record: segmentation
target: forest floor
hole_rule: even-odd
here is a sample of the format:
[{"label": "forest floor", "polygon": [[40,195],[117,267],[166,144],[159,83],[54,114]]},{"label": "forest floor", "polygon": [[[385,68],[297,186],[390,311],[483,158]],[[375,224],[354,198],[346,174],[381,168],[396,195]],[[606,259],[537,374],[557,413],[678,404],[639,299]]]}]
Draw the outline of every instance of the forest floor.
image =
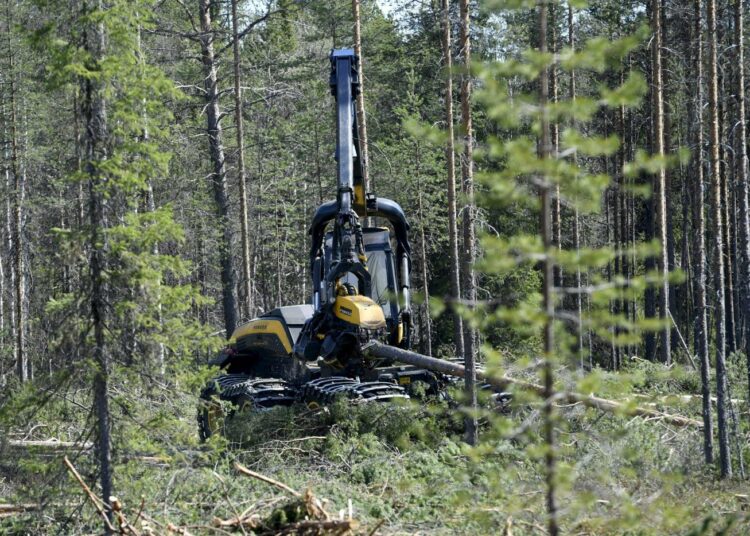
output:
[{"label": "forest floor", "polygon": [[[333,516],[356,519],[361,534],[529,534],[545,534],[544,477],[540,446],[538,404],[519,401],[509,414],[492,417],[484,425],[481,445],[471,450],[461,443],[461,414],[442,403],[400,406],[389,404],[354,406],[342,402],[315,410],[300,406],[238,416],[227,423],[226,437],[215,437],[205,444],[198,443],[195,422],[195,396],[187,392],[162,395],[158,404],[124,391],[115,397],[115,490],[132,521],[141,508],[156,527],[172,523],[194,534],[241,533],[217,522],[231,519],[246,510],[256,514],[267,530],[295,520],[287,508],[291,496],[275,486],[237,472],[236,462],[303,494],[309,488]],[[746,480],[719,480],[713,467],[704,466],[700,430],[671,427],[659,421],[620,416],[575,406],[560,407],[558,441],[560,518],[567,534],[750,534],[750,502]],[[66,472],[61,453],[11,448],[0,439],[0,503],[42,505],[29,513],[0,516],[0,534],[100,534],[101,522],[82,490]],[[81,391],[60,395],[34,414],[32,436],[74,440],[89,418]],[[685,380],[695,373],[657,375],[655,365],[641,364],[626,389],[661,403],[663,394],[694,393],[695,385]],[[83,479],[96,490],[93,455],[67,452]],[[700,402],[690,398],[671,412],[700,416]],[[604,376],[603,391],[621,376]]]}]

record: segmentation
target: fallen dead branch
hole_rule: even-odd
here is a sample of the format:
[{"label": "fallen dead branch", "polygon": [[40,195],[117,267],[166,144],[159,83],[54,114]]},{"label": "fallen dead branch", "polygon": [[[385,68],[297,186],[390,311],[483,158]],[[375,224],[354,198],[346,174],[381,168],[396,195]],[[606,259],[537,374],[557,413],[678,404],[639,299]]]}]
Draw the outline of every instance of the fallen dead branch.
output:
[{"label": "fallen dead branch", "polygon": [[271,485],[293,496],[295,500],[275,509],[263,521],[255,515],[250,515],[247,510],[234,519],[226,520],[215,520],[215,526],[247,526],[263,534],[286,535],[303,535],[307,536],[324,535],[345,535],[350,534],[360,526],[357,521],[352,519],[351,510],[347,519],[333,519],[324,507],[324,502],[316,497],[309,488],[303,494],[279,481],[251,470],[235,462],[235,469],[242,474]]},{"label": "fallen dead branch", "polygon": [[298,498],[302,498],[302,494],[291,488],[285,484],[266,476],[248,469],[237,462],[235,462],[234,466],[236,470],[246,475],[274,486]]},{"label": "fallen dead branch", "polygon": [[248,512],[244,512],[239,515],[229,519],[224,520],[217,517],[213,519],[213,526],[219,528],[245,528],[253,530],[258,528],[261,524],[261,517],[258,513],[250,514]]},{"label": "fallen dead branch", "polygon": [[[9,447],[16,449],[26,449],[32,451],[37,450],[41,451],[44,455],[60,453],[89,451],[94,448],[93,442],[74,442],[62,441],[55,438],[45,440],[26,440],[8,439],[3,443]],[[148,453],[135,453],[124,455],[117,460],[122,462],[133,461],[137,461],[143,463],[160,466],[166,466],[170,464],[171,460],[168,456],[162,455],[156,455]],[[189,455],[197,454],[197,451],[184,450],[179,453]]]},{"label": "fallen dead branch", "polygon": [[14,448],[36,448],[55,451],[81,451],[93,449],[93,443],[89,442],[85,442],[81,443],[77,442],[73,442],[61,441],[55,438],[45,440],[8,440],[7,445]]},{"label": "fallen dead branch", "polygon": [[115,531],[105,510],[106,506],[104,502],[95,495],[84,481],[67,456],[64,459],[64,463],[69,471],[74,477],[80,486],[84,491],[91,502],[102,517],[106,527],[112,532]]},{"label": "fallen dead branch", "polygon": [[0,519],[2,518],[34,511],[39,509],[39,505],[35,504],[0,504]]},{"label": "fallen dead branch", "polygon": [[[108,504],[94,494],[73,465],[66,456],[63,461],[67,469],[73,476],[88,498],[102,518],[108,532],[124,536],[142,536],[158,534],[176,534],[184,536],[193,536],[188,530],[171,523],[164,525],[152,519],[143,512],[144,502],[141,503],[135,517],[135,524],[142,520],[140,529],[128,521],[122,504],[117,497],[111,496]],[[155,532],[151,526],[153,525],[161,530]],[[115,528],[113,522],[117,525]]]},{"label": "fallen dead branch", "polygon": [[[704,424],[698,420],[632,405],[626,402],[616,401],[574,392],[563,391],[556,394],[556,400],[571,404],[577,403],[604,411],[661,420],[676,426],[701,428]],[[452,376],[465,377],[465,368],[461,364],[432,357],[378,343],[374,343],[368,350],[374,356],[410,364]],[[476,371],[477,379],[486,382],[495,387],[502,389],[514,387],[544,396],[544,388],[540,385],[508,377],[495,377],[488,374],[481,368]]]}]

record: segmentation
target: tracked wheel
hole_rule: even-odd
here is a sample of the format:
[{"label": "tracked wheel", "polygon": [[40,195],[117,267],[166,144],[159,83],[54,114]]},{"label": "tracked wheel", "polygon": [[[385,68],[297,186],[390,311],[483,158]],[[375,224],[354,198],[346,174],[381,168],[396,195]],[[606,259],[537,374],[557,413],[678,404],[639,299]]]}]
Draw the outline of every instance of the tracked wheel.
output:
[{"label": "tracked wheel", "polygon": [[500,413],[507,414],[511,412],[512,393],[501,391],[486,382],[479,385],[480,390],[490,393],[487,401],[490,409]]},{"label": "tracked wheel", "polygon": [[[200,438],[203,442],[213,435],[223,433],[226,419],[238,412],[250,412],[266,410],[276,406],[288,406],[298,400],[298,390],[286,381],[274,378],[252,378],[245,374],[226,374],[213,379],[202,391],[197,414]],[[232,409],[227,411],[221,401],[231,402]]]},{"label": "tracked wheel", "polygon": [[378,381],[370,381],[368,382],[361,382],[350,390],[350,397],[356,399],[367,401],[391,401],[397,399],[409,399],[409,396],[404,388],[393,383]]},{"label": "tracked wheel", "polygon": [[316,379],[305,384],[302,389],[302,399],[310,407],[332,403],[339,397],[362,401],[388,401],[396,399],[408,399],[409,397],[404,388],[394,383],[379,381],[366,381],[362,382],[352,378],[341,376],[330,376]]}]

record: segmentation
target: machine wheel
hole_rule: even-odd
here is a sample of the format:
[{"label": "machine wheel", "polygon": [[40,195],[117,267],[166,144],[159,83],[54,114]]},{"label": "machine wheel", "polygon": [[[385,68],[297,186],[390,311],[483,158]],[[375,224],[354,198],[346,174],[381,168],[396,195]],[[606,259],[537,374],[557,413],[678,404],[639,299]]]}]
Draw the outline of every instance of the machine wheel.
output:
[{"label": "machine wheel", "polygon": [[213,381],[203,389],[200,397],[197,416],[199,436],[201,441],[205,441],[214,434],[222,433],[225,419],[224,410],[219,400],[218,392]]},{"label": "machine wheel", "polygon": [[478,386],[478,390],[490,392],[487,403],[490,410],[505,414],[509,414],[511,410],[512,397],[512,393],[501,391],[487,383],[483,383]]},{"label": "machine wheel", "polygon": [[[236,412],[255,411],[266,410],[279,405],[287,406],[299,399],[297,389],[286,381],[274,378],[252,378],[244,374],[225,374],[214,379],[205,387],[201,394],[198,412],[198,419],[200,440],[205,441],[214,434],[222,433],[226,419]],[[231,403],[234,409],[227,413],[220,401],[227,401]]]},{"label": "machine wheel", "polygon": [[404,388],[394,383],[382,381],[365,381],[361,382],[355,379],[341,376],[332,376],[315,379],[305,384],[302,389],[302,399],[309,405],[322,405],[334,402],[337,397],[342,396],[350,399],[364,401],[389,401],[399,398],[408,399],[409,397]]}]

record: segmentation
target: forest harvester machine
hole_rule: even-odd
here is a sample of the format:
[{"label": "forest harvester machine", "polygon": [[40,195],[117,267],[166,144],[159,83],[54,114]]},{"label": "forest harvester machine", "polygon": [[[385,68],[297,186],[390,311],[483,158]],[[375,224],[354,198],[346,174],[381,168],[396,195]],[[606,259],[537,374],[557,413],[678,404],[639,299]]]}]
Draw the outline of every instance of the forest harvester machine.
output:
[{"label": "forest harvester machine", "polygon": [[[212,363],[223,370],[202,392],[198,417],[201,435],[204,439],[217,431],[223,420],[222,399],[238,409],[261,409],[300,401],[311,405],[328,403],[339,395],[362,401],[407,398],[416,391],[437,393],[444,381],[440,374],[414,365],[398,365],[388,358],[379,357],[370,349],[383,347],[408,349],[411,337],[409,226],[402,208],[394,201],[377,197],[365,191],[355,101],[359,89],[358,58],[350,48],[331,51],[331,90],[336,102],[337,131],[336,136],[337,184],[336,199],[322,204],[315,212],[309,232],[311,236],[310,265],[312,280],[311,304],[279,307],[238,327],[231,336],[226,347]],[[391,227],[363,227],[361,222],[375,218],[386,221]]]}]

